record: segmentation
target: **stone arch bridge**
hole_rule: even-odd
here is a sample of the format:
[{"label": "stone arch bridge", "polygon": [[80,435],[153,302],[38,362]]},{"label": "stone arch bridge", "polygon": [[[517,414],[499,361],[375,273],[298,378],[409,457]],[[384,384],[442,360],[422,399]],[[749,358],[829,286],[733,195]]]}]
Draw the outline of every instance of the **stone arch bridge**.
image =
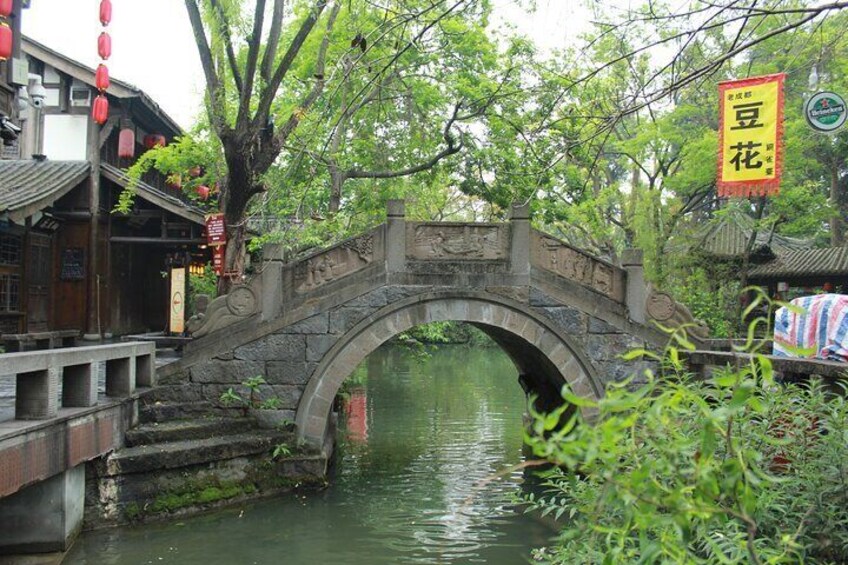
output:
[{"label": "stone arch bridge", "polygon": [[343,381],[370,352],[397,334],[423,323],[451,320],[471,323],[490,335],[514,361],[524,391],[537,393],[543,408],[561,402],[560,389],[566,382],[578,396],[601,397],[606,383],[626,377],[640,367],[626,364],[617,357],[631,348],[662,345],[668,339],[646,322],[646,317],[666,321],[685,321],[688,312],[662,293],[645,288],[639,253],[626,253],[623,268],[606,262],[531,228],[527,207],[515,207],[509,223],[434,223],[405,221],[403,201],[389,202],[387,222],[369,232],[289,264],[266,256],[259,277],[211,303],[203,317],[189,322],[195,339],[186,347],[183,359],[160,370],[159,385],[171,388],[171,397],[217,402],[222,392],[250,377],[262,375],[268,383],[264,394],[277,396],[297,424],[299,438],[319,447],[325,440],[333,399]]}]

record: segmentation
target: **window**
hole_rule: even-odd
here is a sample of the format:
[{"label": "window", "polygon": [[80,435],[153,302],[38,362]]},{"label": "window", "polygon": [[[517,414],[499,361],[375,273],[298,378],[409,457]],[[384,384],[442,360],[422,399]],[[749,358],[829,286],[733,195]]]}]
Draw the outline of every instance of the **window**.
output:
[{"label": "window", "polygon": [[10,266],[18,266],[21,262],[21,237],[19,236],[7,234],[2,234],[0,237],[0,264]]},{"label": "window", "polygon": [[17,312],[20,308],[20,276],[16,274],[0,274],[0,312]]}]

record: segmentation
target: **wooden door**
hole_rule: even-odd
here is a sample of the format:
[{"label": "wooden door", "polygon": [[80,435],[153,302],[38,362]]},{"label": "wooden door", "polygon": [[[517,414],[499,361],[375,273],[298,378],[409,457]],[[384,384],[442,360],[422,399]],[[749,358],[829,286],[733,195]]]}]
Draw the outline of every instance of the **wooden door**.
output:
[{"label": "wooden door", "polygon": [[52,278],[52,260],[51,237],[40,233],[30,232],[29,237],[30,246],[28,261],[28,271],[26,280],[27,286],[27,321],[28,331],[32,332],[49,330],[50,324],[50,286]]}]

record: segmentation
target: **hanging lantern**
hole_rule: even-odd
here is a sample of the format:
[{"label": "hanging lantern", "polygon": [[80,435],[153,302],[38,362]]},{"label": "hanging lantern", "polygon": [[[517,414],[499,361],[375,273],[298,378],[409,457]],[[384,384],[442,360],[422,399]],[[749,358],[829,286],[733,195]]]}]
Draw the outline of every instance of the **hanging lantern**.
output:
[{"label": "hanging lantern", "polygon": [[198,195],[201,200],[205,201],[209,198],[210,190],[207,186],[203,185],[199,185],[196,190]]},{"label": "hanging lantern", "polygon": [[111,55],[111,51],[112,47],[111,42],[111,38],[109,34],[103,31],[98,38],[98,53],[102,60],[107,60]]},{"label": "hanging lantern", "polygon": [[104,64],[100,64],[97,68],[95,75],[95,85],[98,90],[102,92],[108,89],[110,85],[110,78],[108,68]]},{"label": "hanging lantern", "polygon": [[167,142],[165,136],[161,134],[149,134],[144,136],[144,145],[146,149],[151,149],[158,146],[163,148]]},{"label": "hanging lantern", "polygon": [[129,128],[124,128],[119,132],[118,149],[118,158],[130,158],[134,157],[135,143],[135,133],[133,129]]},{"label": "hanging lantern", "polygon": [[13,34],[11,28],[7,25],[3,23],[0,23],[0,61],[6,60],[12,57],[13,49]]},{"label": "hanging lantern", "polygon": [[13,0],[0,0],[0,16],[7,18],[10,16],[13,8]]},{"label": "hanging lantern", "polygon": [[112,17],[112,5],[110,0],[101,0],[99,13],[100,21],[103,26],[107,26],[110,22]]},{"label": "hanging lantern", "polygon": [[103,125],[108,119],[109,108],[108,99],[102,94],[95,97],[92,107],[92,117],[97,124]]}]

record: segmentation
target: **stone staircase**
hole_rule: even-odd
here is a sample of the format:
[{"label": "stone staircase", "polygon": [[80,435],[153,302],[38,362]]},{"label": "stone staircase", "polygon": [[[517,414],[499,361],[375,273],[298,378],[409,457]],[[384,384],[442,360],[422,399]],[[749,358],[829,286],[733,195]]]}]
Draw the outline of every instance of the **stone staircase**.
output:
[{"label": "stone staircase", "polygon": [[[166,386],[160,391],[154,389],[142,399],[139,415],[139,425],[126,433],[124,447],[89,466],[86,484],[86,527],[165,519],[201,511],[259,497],[274,495],[301,486],[324,486],[328,461],[327,454],[299,449],[292,431],[259,428],[255,422],[238,411],[224,409],[204,401],[174,399]],[[290,453],[271,456],[278,445],[284,445]]]}]

